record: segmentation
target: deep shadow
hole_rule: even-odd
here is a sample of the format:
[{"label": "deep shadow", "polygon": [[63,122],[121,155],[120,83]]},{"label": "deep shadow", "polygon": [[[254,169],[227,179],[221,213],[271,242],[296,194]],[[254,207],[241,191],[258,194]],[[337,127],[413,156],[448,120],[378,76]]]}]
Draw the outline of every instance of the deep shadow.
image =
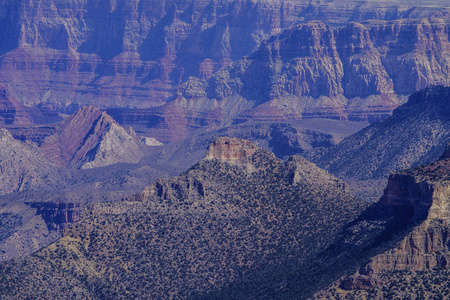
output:
[{"label": "deep shadow", "polygon": [[92,29],[92,31],[88,38],[77,50],[79,53],[98,54],[104,61],[112,59],[123,51],[123,42],[125,34],[126,17],[123,12],[126,8],[124,3],[120,2],[116,8],[111,12],[111,3],[107,0],[101,0],[96,4],[88,4],[86,11],[85,20],[87,27]]},{"label": "deep shadow", "polygon": [[19,11],[20,1],[4,1],[0,8],[3,11],[2,16],[0,19],[0,31],[2,35],[2,38],[0,38],[0,56],[18,47],[21,26],[20,25],[20,18]]}]

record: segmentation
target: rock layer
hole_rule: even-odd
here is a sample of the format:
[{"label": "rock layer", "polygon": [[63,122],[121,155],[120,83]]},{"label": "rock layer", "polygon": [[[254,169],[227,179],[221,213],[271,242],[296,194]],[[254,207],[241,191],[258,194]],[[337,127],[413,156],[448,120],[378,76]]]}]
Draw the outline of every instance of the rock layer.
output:
[{"label": "rock layer", "polygon": [[108,115],[93,106],[86,106],[75,113],[62,122],[58,127],[55,133],[45,139],[41,146],[42,149],[50,161],[60,166],[90,168],[104,166],[120,162],[127,162],[136,163],[144,155],[137,140],[130,135]]},{"label": "rock layer", "polygon": [[[276,118],[280,119],[322,117],[370,121],[375,121],[388,115],[401,103],[402,97],[431,84],[448,84],[448,5],[445,1],[429,6],[427,1],[415,1],[409,4],[378,1],[268,1],[196,1],[152,0],[82,1],[54,0],[32,1],[19,0],[14,2],[3,1],[0,6],[3,13],[0,18],[3,30],[0,45],[0,83],[5,84],[13,97],[30,106],[44,103],[61,112],[71,113],[80,107],[91,104],[103,108],[133,108],[146,109],[168,104],[157,110],[143,110],[135,113],[146,118],[143,132],[152,128],[151,136],[169,126],[168,140],[182,139],[198,126],[213,129],[235,119],[237,115],[249,118]],[[250,104],[234,108],[237,97]],[[126,125],[138,125],[132,120],[124,117]],[[185,105],[187,100],[193,100],[194,105]],[[246,111],[256,105],[256,111]],[[210,100],[205,108],[205,99]]]},{"label": "rock layer", "polygon": [[247,140],[225,137],[215,139],[208,148],[207,153],[205,159],[216,159],[222,162],[232,163],[239,162],[244,162],[248,160],[257,150],[257,146],[253,143]]},{"label": "rock layer", "polygon": [[450,240],[449,236],[450,232],[450,164],[447,158],[443,157],[439,161],[421,168],[400,172],[391,176],[383,197],[380,200],[379,204],[387,208],[392,207],[407,213],[409,223],[416,226],[389,251],[372,257],[369,263],[359,269],[357,273],[341,281],[341,287],[348,290],[362,290],[371,288],[382,284],[382,275],[394,272],[408,272],[431,271],[437,269],[450,269]]}]

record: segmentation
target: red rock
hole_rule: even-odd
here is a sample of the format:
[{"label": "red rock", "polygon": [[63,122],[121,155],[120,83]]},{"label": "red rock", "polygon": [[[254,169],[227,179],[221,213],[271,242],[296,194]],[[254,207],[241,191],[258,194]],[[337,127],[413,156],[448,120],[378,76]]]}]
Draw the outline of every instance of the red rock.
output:
[{"label": "red rock", "polygon": [[245,162],[255,153],[258,148],[255,144],[247,140],[235,138],[225,137],[221,137],[216,139],[209,145],[205,159],[209,160],[216,159],[222,162],[234,163],[235,162]]},{"label": "red rock", "polygon": [[48,159],[57,165],[62,166],[88,168],[104,166],[120,162],[130,162],[137,163],[143,154],[137,141],[130,135],[108,115],[93,106],[87,106],[82,108],[59,125],[55,133],[45,139],[41,147]]}]

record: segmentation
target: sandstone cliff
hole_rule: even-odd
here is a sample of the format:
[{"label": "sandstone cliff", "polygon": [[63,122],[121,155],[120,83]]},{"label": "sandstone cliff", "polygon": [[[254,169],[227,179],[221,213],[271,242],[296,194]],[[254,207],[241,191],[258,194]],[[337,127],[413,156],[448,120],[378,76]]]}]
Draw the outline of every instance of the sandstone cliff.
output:
[{"label": "sandstone cliff", "polygon": [[150,0],[88,1],[21,1],[2,1],[0,5],[5,14],[0,16],[3,37],[0,43],[0,83],[5,84],[13,97],[30,106],[43,103],[61,112],[70,113],[85,105],[95,105],[101,108],[150,108],[132,113],[128,110],[119,112],[125,117],[113,116],[123,125],[137,125],[136,120],[144,116],[147,121],[139,130],[160,138],[165,128],[169,128],[168,142],[184,138],[194,129],[201,127],[212,129],[228,124],[239,115],[245,118],[268,118],[284,119],[318,117],[375,121],[388,115],[401,103],[404,96],[430,84],[448,84],[448,5],[445,1],[429,6],[425,0],[407,4],[388,1],[268,1],[195,1]]}]

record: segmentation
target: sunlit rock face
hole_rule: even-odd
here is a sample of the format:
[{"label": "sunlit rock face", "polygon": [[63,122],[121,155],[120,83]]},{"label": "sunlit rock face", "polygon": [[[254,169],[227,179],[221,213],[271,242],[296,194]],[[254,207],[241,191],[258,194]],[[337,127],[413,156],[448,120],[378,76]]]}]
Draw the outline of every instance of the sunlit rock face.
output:
[{"label": "sunlit rock face", "polygon": [[60,124],[55,133],[46,138],[42,144],[41,148],[50,161],[59,166],[65,166],[73,168],[92,168],[105,166],[121,162],[127,162],[134,163],[138,162],[143,155],[138,138],[127,133],[124,128],[116,123],[110,116],[93,106],[86,106],[75,113],[66,119]]},{"label": "sunlit rock face", "polygon": [[247,160],[251,156],[256,152],[257,146],[253,143],[247,140],[234,138],[222,137],[213,141],[208,148],[207,153],[205,159],[216,159],[223,162],[234,162]]},{"label": "sunlit rock face", "polygon": [[[192,128],[214,129],[236,118],[286,119],[323,117],[373,122],[387,116],[401,103],[404,96],[431,84],[449,85],[449,67],[448,17],[445,13],[445,3],[436,3],[432,8],[419,1],[400,7],[389,2],[315,1],[219,1],[129,0],[107,1],[75,1],[61,0],[27,1],[1,1],[0,25],[2,29],[0,47],[0,83],[5,85],[13,98],[28,106],[44,104],[61,112],[72,113],[82,106],[91,104],[101,108],[150,109],[135,113],[149,120],[144,124],[134,118],[117,117],[121,125],[142,125],[140,131],[147,131],[160,140],[166,129],[169,133],[163,142],[181,139],[187,136]],[[123,110],[119,115],[130,114]],[[160,110],[150,110],[163,105]]]}]

